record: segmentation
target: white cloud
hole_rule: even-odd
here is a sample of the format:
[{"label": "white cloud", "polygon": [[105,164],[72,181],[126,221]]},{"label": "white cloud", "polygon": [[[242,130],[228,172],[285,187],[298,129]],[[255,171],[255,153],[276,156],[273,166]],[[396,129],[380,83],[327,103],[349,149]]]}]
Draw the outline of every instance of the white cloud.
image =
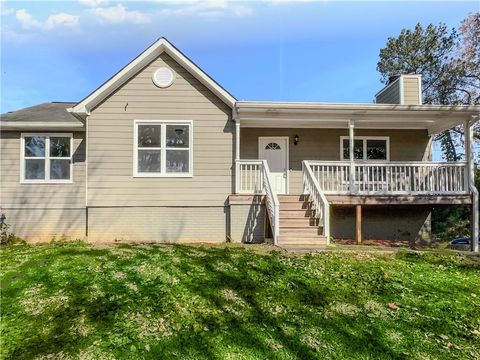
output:
[{"label": "white cloud", "polygon": [[161,9],[160,13],[166,15],[194,15],[207,18],[216,18],[227,14],[232,13],[236,16],[245,16],[253,14],[253,9],[244,5],[235,4],[235,1],[215,0],[187,0],[183,1],[179,0],[159,0],[158,2],[169,7]]},{"label": "white cloud", "polygon": [[12,14],[16,11],[12,8],[8,8],[3,5],[3,3],[2,1],[0,8],[1,6],[1,15],[3,16],[7,16]]},{"label": "white cloud", "polygon": [[4,37],[4,39],[12,42],[19,43],[24,43],[29,41],[33,38],[34,34],[28,34],[18,33],[14,31],[7,28],[0,28],[0,31]]},{"label": "white cloud", "polygon": [[90,7],[97,7],[101,5],[106,5],[108,2],[108,0],[78,0],[80,4]]},{"label": "white cloud", "polygon": [[36,19],[24,9],[21,9],[16,11],[16,18],[23,28],[27,29],[32,28],[40,28],[42,27],[42,23]]},{"label": "white cloud", "polygon": [[94,8],[89,10],[89,12],[98,17],[102,22],[115,24],[127,22],[137,24],[146,23],[150,22],[150,18],[145,14],[139,11],[131,11],[127,10],[127,8],[120,4],[115,5],[117,6],[105,7],[100,7]]},{"label": "white cloud", "polygon": [[25,29],[31,29],[33,28],[50,30],[59,27],[64,26],[62,27],[76,28],[79,23],[79,18],[80,17],[65,13],[60,13],[54,14],[49,16],[45,22],[42,22],[36,19],[29,13],[25,9],[21,9],[16,11],[15,15],[17,20],[21,25]]},{"label": "white cloud", "polygon": [[236,16],[241,16],[239,17],[245,16],[249,16],[253,14],[253,9],[249,7],[247,7],[243,5],[239,5],[234,8],[234,12]]},{"label": "white cloud", "polygon": [[59,26],[63,26],[72,28],[76,28],[79,24],[79,18],[80,17],[65,13],[60,13],[49,16],[45,23],[45,27],[48,29],[52,29]]}]

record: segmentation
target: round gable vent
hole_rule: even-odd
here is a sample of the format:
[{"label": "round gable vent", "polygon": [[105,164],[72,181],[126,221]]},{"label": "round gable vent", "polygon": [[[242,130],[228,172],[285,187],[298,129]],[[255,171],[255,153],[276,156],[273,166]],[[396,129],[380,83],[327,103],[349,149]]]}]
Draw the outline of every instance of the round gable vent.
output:
[{"label": "round gable vent", "polygon": [[153,75],[152,79],[155,85],[159,86],[157,87],[165,88],[171,85],[175,78],[175,76],[171,69],[165,67],[161,67],[154,72]]}]

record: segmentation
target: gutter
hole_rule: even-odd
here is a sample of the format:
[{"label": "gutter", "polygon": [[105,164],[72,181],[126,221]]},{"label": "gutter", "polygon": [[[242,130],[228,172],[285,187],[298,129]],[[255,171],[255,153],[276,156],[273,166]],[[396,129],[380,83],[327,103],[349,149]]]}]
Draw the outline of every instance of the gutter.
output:
[{"label": "gutter", "polygon": [[84,124],[80,123],[64,122],[54,122],[56,123],[48,122],[38,122],[16,121],[12,121],[4,122],[6,121],[0,123],[0,130],[36,130],[43,131],[47,130],[64,131],[85,131]]}]

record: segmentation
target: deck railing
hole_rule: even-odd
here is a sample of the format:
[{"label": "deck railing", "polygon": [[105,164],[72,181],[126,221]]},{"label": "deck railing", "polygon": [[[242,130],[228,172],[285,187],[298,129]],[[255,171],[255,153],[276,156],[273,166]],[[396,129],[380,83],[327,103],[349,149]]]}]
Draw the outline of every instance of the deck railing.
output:
[{"label": "deck railing", "polygon": [[304,193],[309,195],[309,199],[312,203],[315,218],[319,219],[319,224],[321,224],[323,228],[323,233],[329,243],[330,231],[330,219],[329,204],[325,196],[323,191],[321,189],[317,179],[313,173],[310,165],[308,161],[302,161],[302,167],[303,181]]},{"label": "deck railing", "polygon": [[266,160],[236,160],[236,193],[241,194],[264,194],[266,207],[275,245],[276,244],[279,236],[279,221],[280,213],[278,197],[272,185],[268,164]]},{"label": "deck railing", "polygon": [[469,193],[466,178],[467,166],[465,162],[387,162],[383,163],[375,162],[358,162],[353,164],[353,180],[350,179],[350,162],[337,162],[309,161],[311,169],[319,184],[321,190],[327,194],[374,194],[387,195],[391,194],[430,195],[437,194],[452,195]]}]

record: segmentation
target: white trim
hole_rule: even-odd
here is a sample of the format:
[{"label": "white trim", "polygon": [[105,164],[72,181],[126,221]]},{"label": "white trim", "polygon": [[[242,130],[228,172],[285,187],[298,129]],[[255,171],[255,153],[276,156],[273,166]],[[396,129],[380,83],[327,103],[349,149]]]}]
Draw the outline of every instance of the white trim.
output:
[{"label": "white trim", "polygon": [[[363,159],[354,159],[355,162],[363,161],[376,162],[383,162],[390,161],[390,141],[389,136],[354,136],[353,140],[363,140],[363,155],[364,155]],[[367,140],[385,140],[386,144],[387,158],[384,160],[375,160],[366,158],[367,152]],[[350,159],[344,159],[343,154],[343,140],[349,140],[350,136],[340,136],[340,161],[347,161]]]},{"label": "white trim", "polygon": [[[133,144],[133,177],[138,178],[189,178],[193,177],[193,120],[146,120],[134,119]],[[137,142],[138,130],[138,125],[142,124],[157,124],[161,126],[161,147],[147,148],[153,150],[159,150],[161,155],[161,168],[159,173],[138,173],[138,146]],[[176,148],[174,149],[166,147],[166,125],[189,125],[189,148]],[[166,154],[167,150],[180,150],[189,152],[189,173],[166,173]]]},{"label": "white trim", "polygon": [[78,123],[70,122],[49,122],[41,121],[43,122],[27,121],[0,121],[0,129],[5,130],[22,130],[33,131],[37,130],[44,132],[45,130],[58,131],[63,131],[64,129],[68,131],[85,131],[84,125],[78,120]]},{"label": "white trim", "polygon": [[263,139],[279,139],[286,140],[286,167],[285,171],[286,175],[286,190],[285,194],[288,195],[289,193],[290,177],[289,154],[290,156],[289,149],[289,136],[260,136],[258,137],[257,148],[258,146],[257,153],[257,158],[260,160],[260,148],[260,140]]},{"label": "white trim", "polygon": [[[69,184],[73,183],[73,154],[74,150],[73,145],[73,133],[37,133],[20,133],[20,184]],[[45,137],[45,153],[43,157],[25,157],[25,137],[35,137],[33,136]],[[68,157],[50,157],[50,137],[70,137],[70,150],[69,148],[70,156]],[[45,161],[45,179],[25,179],[25,160],[29,159],[41,159]],[[70,179],[50,179],[50,163],[51,159],[69,160],[70,164]]]},{"label": "white trim", "polygon": [[422,86],[422,75],[420,74],[417,75],[418,89],[418,103],[419,105],[423,105],[423,101]]},{"label": "white trim", "polygon": [[404,77],[402,74],[399,78],[400,82],[399,83],[399,90],[400,104],[403,105],[405,104],[404,95]]},{"label": "white trim", "polygon": [[178,63],[229,106],[233,108],[236,101],[237,100],[218,84],[189,59],[164,38],[160,38],[106,82],[75,106],[71,108],[71,111],[83,116],[86,114],[103,100],[136,74],[148,64],[164,52],[169,55]]}]

